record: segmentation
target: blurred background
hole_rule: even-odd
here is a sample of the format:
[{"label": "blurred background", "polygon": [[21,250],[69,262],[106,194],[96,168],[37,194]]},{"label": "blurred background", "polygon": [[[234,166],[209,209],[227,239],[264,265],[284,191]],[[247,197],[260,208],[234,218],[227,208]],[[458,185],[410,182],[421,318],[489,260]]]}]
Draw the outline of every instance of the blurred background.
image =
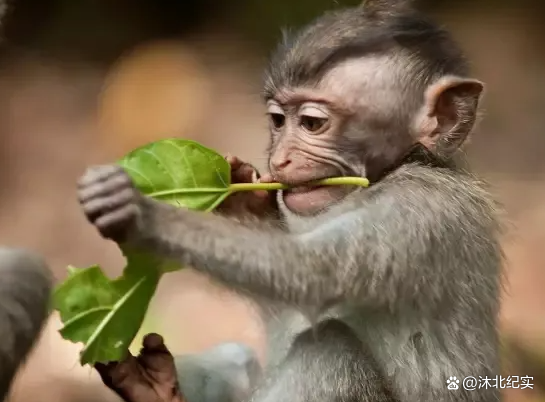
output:
[{"label": "blurred background", "polygon": [[[0,51],[0,243],[34,249],[47,257],[59,282],[65,277],[67,264],[84,267],[99,262],[112,277],[120,273],[124,263],[116,247],[100,238],[83,217],[75,200],[75,182],[87,165],[112,162],[136,146],[164,137],[177,136],[196,140],[222,152],[229,152],[263,166],[267,124],[259,97],[261,70],[282,27],[303,25],[326,9],[355,4],[359,1],[311,0],[231,0],[227,1],[205,0],[15,0],[5,4]],[[473,63],[475,76],[488,83],[484,116],[468,150],[475,169],[492,183],[507,211],[512,230],[504,242],[508,258],[501,322],[506,347],[504,375],[534,376],[534,390],[505,390],[507,402],[545,401],[545,331],[545,113],[545,18],[545,3],[531,0],[432,0],[420,2],[421,7],[447,26],[463,45]],[[178,353],[198,352],[227,339],[243,341],[262,351],[262,331],[246,303],[187,269],[170,275],[169,281],[162,282],[145,328],[163,333],[171,349]],[[65,402],[117,401],[90,369],[78,366],[78,346],[62,340],[56,331],[61,325],[53,315],[37,348],[18,377],[10,400],[14,402],[46,401]]]}]

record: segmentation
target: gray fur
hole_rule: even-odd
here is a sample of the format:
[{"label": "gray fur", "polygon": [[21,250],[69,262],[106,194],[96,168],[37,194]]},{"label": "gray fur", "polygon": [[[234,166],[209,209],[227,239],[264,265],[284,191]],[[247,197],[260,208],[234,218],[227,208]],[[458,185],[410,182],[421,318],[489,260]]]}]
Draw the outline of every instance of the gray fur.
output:
[{"label": "gray fur", "polygon": [[[473,127],[480,93],[466,93],[458,87],[449,95],[453,100],[447,120],[441,118],[434,135],[439,143],[453,140],[441,168],[410,164],[397,169],[367,189],[356,189],[341,201],[307,218],[293,213],[284,205],[282,192],[277,193],[282,225],[184,210],[147,198],[136,191],[122,168],[102,167],[91,169],[81,181],[80,200],[87,215],[104,236],[146,249],[188,265],[256,301],[268,332],[267,364],[249,399],[253,402],[498,402],[499,389],[448,390],[446,380],[452,376],[494,377],[499,374],[497,321],[501,269],[503,258],[500,242],[501,231],[496,206],[482,183],[457,165],[453,155]],[[347,171],[377,175],[406,152],[406,146],[416,140],[408,127],[422,103],[426,87],[445,74],[466,73],[467,65],[448,35],[412,11],[402,15],[385,13],[379,22],[375,9],[371,22],[364,8],[328,14],[313,24],[275,56],[266,86],[266,97],[303,86],[329,94],[322,75],[316,76],[319,66],[327,65],[325,73],[333,72],[346,59],[340,49],[358,50],[349,57],[371,57],[363,43],[370,27],[382,35],[381,49],[411,53],[410,73],[395,76],[401,82],[419,76],[412,91],[379,91],[382,99],[397,95],[400,104],[413,104],[411,117],[388,119],[384,110],[371,113],[369,108],[342,122],[343,131],[327,138],[327,133],[306,143],[321,143],[323,164],[315,169],[343,161]],[[274,135],[291,143],[301,165],[291,164],[292,179],[297,185],[297,167],[312,166],[300,155],[317,155],[319,151],[294,140],[305,135],[298,132],[281,131]],[[218,356],[212,365],[223,367],[233,364]],[[209,402],[204,391],[188,402]],[[235,385],[225,395],[226,400],[241,389]],[[351,87],[337,78],[336,89]],[[392,83],[387,74],[382,74],[383,81]],[[353,63],[361,72],[364,64]],[[374,107],[386,108],[377,100]],[[277,147],[271,140],[271,153]],[[354,91],[341,98],[350,99]]]},{"label": "gray fur", "polygon": [[[269,328],[276,326],[274,333],[283,337],[277,345],[274,335],[270,339],[270,356],[282,366],[294,336],[327,317],[334,317],[351,324],[355,332],[370,346],[384,373],[394,381],[396,394],[403,400],[437,401],[450,400],[445,381],[449,376],[494,376],[498,373],[496,329],[501,253],[494,207],[481,187],[470,177],[460,173],[434,171],[413,165],[399,170],[374,187],[353,195],[351,202],[346,202],[317,218],[305,220],[302,233],[300,217],[288,216],[288,225],[296,231],[288,234],[264,230],[259,232],[217,217],[180,212],[165,205],[162,222],[171,221],[170,229],[160,225],[156,234],[149,230],[155,226],[146,220],[142,221],[147,229],[143,243],[166,256],[181,258],[182,262],[208,273],[231,288],[237,288],[285,305],[278,328],[278,313],[269,316]],[[467,392],[460,390],[456,400],[479,401],[494,400],[494,390]],[[415,336],[419,337],[419,350],[411,343]],[[180,230],[175,230],[177,216]],[[159,213],[157,204],[152,215]]]},{"label": "gray fur", "polygon": [[0,363],[0,400],[4,399],[9,392],[12,381],[20,365],[26,358],[39,335],[49,312],[49,300],[52,284],[52,279],[48,268],[44,261],[36,255],[24,250],[0,247]]},{"label": "gray fur", "polygon": [[[371,188],[354,192],[348,199],[313,219],[287,215],[288,232],[262,226],[251,227],[220,216],[183,210],[136,194],[132,206],[139,211],[137,224],[129,239],[131,243],[194,267],[229,286],[262,301],[264,317],[271,332],[269,339],[269,363],[266,370],[281,377],[265,377],[264,387],[270,387],[271,378],[293,378],[304,364],[298,357],[307,347],[315,352],[306,359],[319,359],[314,348],[299,338],[313,339],[308,333],[314,325],[332,317],[349,325],[353,334],[367,345],[379,370],[387,379],[395,396],[402,401],[493,401],[498,399],[498,390],[458,391],[454,393],[447,390],[445,380],[451,376],[495,376],[498,372],[496,323],[500,272],[502,257],[499,240],[500,229],[494,204],[478,181],[466,173],[411,165],[399,169]],[[321,373],[307,370],[301,382],[293,385],[295,394],[289,394],[287,384],[277,384],[284,392],[282,401],[326,401],[336,399],[339,388],[334,383],[328,388],[330,393],[320,399],[297,399],[301,387],[325,386]],[[347,348],[353,347],[345,330],[334,340]],[[340,365],[353,356],[334,354]],[[255,401],[269,401],[258,391]],[[329,354],[325,341],[324,356]]]},{"label": "gray fur", "polygon": [[256,384],[261,374],[261,370],[254,351],[244,345],[237,343],[223,343],[201,354],[180,356],[175,359],[181,389],[185,398],[190,402],[196,401],[217,402],[238,402],[248,397],[249,392]]},{"label": "gray fur", "polygon": [[[306,27],[292,35],[286,32],[278,47],[273,54],[269,65],[265,72],[264,98],[268,99],[283,87],[296,87],[316,84],[332,66],[349,59],[379,54],[399,52],[405,55],[405,62],[412,67],[406,71],[404,80],[398,84],[418,93],[433,80],[448,74],[466,76],[469,72],[469,65],[462,51],[448,32],[420,13],[412,10],[404,0],[369,0],[369,6],[329,11]],[[400,7],[387,6],[387,3],[398,3]]]}]

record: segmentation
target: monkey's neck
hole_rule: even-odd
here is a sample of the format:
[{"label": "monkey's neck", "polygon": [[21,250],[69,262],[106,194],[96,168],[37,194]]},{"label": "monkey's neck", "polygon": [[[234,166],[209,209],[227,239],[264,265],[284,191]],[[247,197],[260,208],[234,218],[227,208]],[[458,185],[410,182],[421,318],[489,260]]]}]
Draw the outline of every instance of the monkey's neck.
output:
[{"label": "monkey's neck", "polygon": [[372,182],[371,185],[381,180],[389,174],[405,164],[418,163],[425,166],[440,168],[444,168],[453,167],[452,162],[443,160],[439,158],[425,146],[418,142],[409,148],[407,152],[403,154],[401,158],[381,172],[377,179]]}]

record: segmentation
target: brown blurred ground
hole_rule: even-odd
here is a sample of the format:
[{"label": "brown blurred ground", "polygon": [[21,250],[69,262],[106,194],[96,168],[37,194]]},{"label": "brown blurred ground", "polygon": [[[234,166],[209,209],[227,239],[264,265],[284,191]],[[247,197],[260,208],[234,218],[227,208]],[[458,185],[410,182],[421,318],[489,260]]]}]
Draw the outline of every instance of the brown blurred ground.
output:
[{"label": "brown blurred ground", "polygon": [[[154,139],[173,135],[195,139],[223,152],[230,152],[263,166],[266,139],[263,109],[259,101],[261,52],[227,29],[228,24],[204,25],[196,34],[146,43],[121,57],[112,65],[74,59],[61,62],[20,46],[5,55],[0,77],[0,243],[28,247],[45,254],[60,281],[68,264],[83,266],[99,263],[114,276],[122,270],[123,262],[115,246],[100,239],[80,213],[74,194],[74,183],[87,165],[112,161],[134,147]],[[474,64],[476,75],[488,83],[484,120],[474,138],[470,156],[480,173],[490,180],[506,208],[513,229],[505,242],[509,263],[502,315],[504,333],[538,349],[545,349],[545,251],[545,188],[544,184],[545,118],[541,112],[545,107],[545,59],[538,50],[545,42],[537,9],[526,7],[484,7],[480,10],[445,9],[435,12],[459,37]],[[171,274],[171,280],[162,283],[151,312],[148,328],[164,333],[171,348],[177,352],[195,352],[225,340],[243,340],[260,350],[261,332],[246,303],[189,271]],[[117,400],[100,384],[92,370],[77,365],[77,346],[61,340],[57,332],[59,321],[53,316],[40,344],[15,385],[11,401],[24,402],[38,400],[73,402]],[[538,395],[515,390],[508,393],[508,402],[529,402]]]}]

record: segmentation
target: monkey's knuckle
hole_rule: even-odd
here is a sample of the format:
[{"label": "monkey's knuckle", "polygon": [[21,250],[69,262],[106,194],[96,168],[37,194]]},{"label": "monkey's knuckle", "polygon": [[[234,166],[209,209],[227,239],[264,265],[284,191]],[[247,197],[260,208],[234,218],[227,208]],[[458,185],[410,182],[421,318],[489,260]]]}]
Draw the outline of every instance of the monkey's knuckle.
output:
[{"label": "monkey's knuckle", "polygon": [[88,167],[84,173],[81,177],[78,182],[78,187],[87,187],[91,185],[102,180],[107,177],[112,173],[112,169],[106,165],[97,165]]},{"label": "monkey's knuckle", "polygon": [[111,371],[111,380],[113,387],[119,390],[123,390],[132,385],[134,379],[130,375],[131,373],[129,369],[123,365],[120,365]]},{"label": "monkey's knuckle", "polygon": [[111,227],[117,226],[121,223],[123,222],[123,217],[121,217],[114,213],[109,212],[103,214],[99,216],[95,219],[95,226],[100,230],[107,230]]},{"label": "monkey's knuckle", "polygon": [[87,187],[94,182],[96,174],[91,169],[93,168],[88,168],[84,173],[79,179],[77,183],[77,184],[79,188],[83,188]]},{"label": "monkey's knuckle", "polygon": [[131,188],[123,188],[125,189],[121,189],[118,195],[119,203],[122,205],[126,205],[131,204],[135,202],[138,193]]},{"label": "monkey's knuckle", "polygon": [[83,204],[82,205],[82,209],[85,216],[89,219],[93,220],[96,214],[96,211],[93,203],[85,203]]},{"label": "monkey's knuckle", "polygon": [[118,221],[127,224],[131,223],[138,217],[140,213],[140,209],[138,205],[136,203],[132,202],[125,205],[125,206],[120,209],[119,214]]},{"label": "monkey's knuckle", "polygon": [[130,204],[130,216],[132,220],[137,219],[141,216],[142,212],[140,205],[136,202]]},{"label": "monkey's knuckle", "polygon": [[99,217],[95,220],[94,224],[99,231],[99,232],[103,234],[107,233],[111,226],[112,226],[112,222],[107,219],[106,220],[104,216],[100,217]]},{"label": "monkey's knuckle", "polygon": [[121,183],[122,182],[124,186],[133,188],[134,184],[133,180],[127,172],[123,171],[120,175],[121,179]]}]

